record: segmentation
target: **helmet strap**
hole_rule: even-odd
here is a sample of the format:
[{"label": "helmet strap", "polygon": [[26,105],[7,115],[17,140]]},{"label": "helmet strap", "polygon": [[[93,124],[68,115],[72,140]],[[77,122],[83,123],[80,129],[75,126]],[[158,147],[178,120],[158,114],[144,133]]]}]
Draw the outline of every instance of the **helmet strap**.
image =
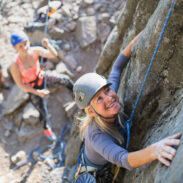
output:
[{"label": "helmet strap", "polygon": [[102,119],[107,120],[114,119],[117,115],[117,114],[112,117],[104,117],[95,111],[95,110],[91,104],[90,105],[91,108],[97,116],[98,117]]}]

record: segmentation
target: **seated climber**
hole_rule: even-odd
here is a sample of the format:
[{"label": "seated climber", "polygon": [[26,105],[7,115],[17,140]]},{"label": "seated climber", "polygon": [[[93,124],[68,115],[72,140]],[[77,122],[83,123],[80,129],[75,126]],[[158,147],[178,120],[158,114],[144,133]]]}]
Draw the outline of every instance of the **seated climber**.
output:
[{"label": "seated climber", "polygon": [[0,63],[0,88],[9,89],[10,87],[5,78],[3,74],[2,66]]},{"label": "seated climber", "polygon": [[149,146],[144,149],[133,152],[128,152],[125,148],[127,134],[124,121],[124,117],[119,112],[121,108],[117,94],[118,88],[119,86],[121,73],[128,62],[131,54],[132,47],[140,36],[138,34],[127,46],[118,57],[114,63],[110,74],[108,80],[96,73],[87,73],[80,77],[75,83],[73,89],[76,103],[80,109],[85,109],[86,117],[81,122],[80,130],[84,141],[84,146],[81,158],[81,163],[79,163],[75,178],[76,178],[76,182],[81,182],[87,175],[95,177],[97,183],[100,182],[111,183],[113,178],[113,174],[109,173],[111,169],[111,164],[131,170],[134,168],[139,167],[155,160],[158,160],[166,166],[170,166],[170,162],[174,157],[176,153],[176,149],[172,147],[180,145],[180,140],[181,134],[179,133],[159,141]]},{"label": "seated climber", "polygon": [[43,123],[44,130],[44,134],[48,139],[53,140],[57,139],[48,123],[48,118],[46,110],[44,106],[43,99],[45,97],[49,94],[49,90],[45,89],[44,83],[46,83],[46,87],[49,88],[54,87],[60,85],[65,85],[71,92],[73,88],[73,83],[71,79],[67,76],[62,74],[56,73],[56,71],[45,71],[41,70],[39,60],[39,55],[49,59],[54,59],[57,55],[57,53],[53,46],[49,43],[47,39],[42,39],[42,44],[45,48],[39,46],[31,47],[28,36],[22,31],[18,31],[11,34],[11,41],[12,45],[18,53],[16,60],[11,64],[10,69],[11,74],[16,84],[25,92],[30,94],[30,98],[32,103],[33,103],[40,113],[40,119]]}]

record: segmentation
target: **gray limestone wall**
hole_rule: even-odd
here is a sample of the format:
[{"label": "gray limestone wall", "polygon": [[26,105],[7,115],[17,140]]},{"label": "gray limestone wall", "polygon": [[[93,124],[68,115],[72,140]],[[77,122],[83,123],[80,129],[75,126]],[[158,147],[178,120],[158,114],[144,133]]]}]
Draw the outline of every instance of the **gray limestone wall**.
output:
[{"label": "gray limestone wall", "polygon": [[[183,50],[183,8],[183,0],[178,0],[176,3],[171,17],[154,63],[151,70],[133,120],[133,126],[131,130],[131,141],[129,150],[131,151],[140,149],[149,145],[169,135],[171,135],[177,132],[182,132],[182,117],[183,103],[182,99],[183,81],[183,62],[182,58]],[[113,63],[119,53],[129,42],[136,34],[143,30],[141,36],[133,48],[130,62],[125,70],[122,74],[121,83],[118,94],[121,102],[124,104],[124,110],[129,116],[131,112],[136,99],[143,81],[163,25],[169,9],[171,2],[170,0],[162,0],[158,1],[142,0],[138,1],[132,0],[128,0],[122,11],[117,25],[113,30],[110,35],[100,56],[96,71],[101,74],[105,75],[107,77]],[[183,148],[181,144],[178,149],[177,154],[170,167],[166,168],[161,164],[156,161],[140,168],[135,169],[131,172],[126,171],[122,171],[120,175],[124,182],[137,183],[173,183],[171,182],[181,183],[183,179],[182,174],[183,176],[182,168],[183,164],[181,160]]]}]

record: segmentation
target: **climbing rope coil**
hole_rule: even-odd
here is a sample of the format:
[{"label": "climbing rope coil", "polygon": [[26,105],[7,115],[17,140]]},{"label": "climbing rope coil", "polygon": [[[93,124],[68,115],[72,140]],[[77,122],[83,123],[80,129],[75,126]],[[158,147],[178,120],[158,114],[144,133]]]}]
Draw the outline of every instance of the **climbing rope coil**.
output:
[{"label": "climbing rope coil", "polygon": [[[50,160],[57,160],[57,163],[54,162],[54,165],[50,164],[49,164],[47,169],[52,169],[64,166],[65,157],[66,157],[65,151],[66,143],[63,139],[66,134],[70,131],[71,127],[71,123],[69,122],[68,122],[64,124],[64,125],[60,130],[60,135],[57,139],[57,141],[54,141],[50,144],[41,149],[42,142],[44,138],[44,136],[41,137],[37,146],[38,147],[33,148],[28,154],[27,160],[25,162],[21,163],[12,169],[10,175],[9,174],[9,179],[11,179],[12,175],[13,172],[21,167],[22,167],[29,163],[35,163],[39,161]],[[45,170],[43,173],[43,177],[47,177],[45,175]],[[44,155],[45,152],[49,153],[47,154],[49,155]]]}]

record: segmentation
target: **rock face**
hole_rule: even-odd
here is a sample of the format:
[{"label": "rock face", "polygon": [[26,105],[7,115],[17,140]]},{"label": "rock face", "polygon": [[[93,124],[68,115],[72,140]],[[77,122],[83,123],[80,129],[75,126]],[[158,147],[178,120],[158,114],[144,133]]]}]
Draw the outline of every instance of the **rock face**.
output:
[{"label": "rock face", "polygon": [[52,171],[50,175],[46,180],[46,181],[43,182],[45,183],[69,183],[74,182],[74,166],[72,169],[68,167],[60,167],[62,168],[58,168]]},{"label": "rock face", "polygon": [[25,93],[20,89],[19,89],[17,85],[14,85],[13,90],[12,88],[11,92],[8,97],[6,103],[5,108],[5,112],[3,113],[8,114],[9,114],[16,110],[19,106],[20,106],[27,100],[28,100],[29,95],[26,93]]},{"label": "rock face", "polygon": [[[173,183],[171,182],[181,183],[183,179],[182,170],[183,170],[182,157],[183,150],[183,146],[181,145],[178,149],[176,155],[169,168],[162,166],[162,164],[156,162],[145,166],[134,170],[131,172],[126,172],[124,180],[124,182],[130,182],[134,183],[141,182],[146,183],[144,182],[153,183]],[[170,99],[171,105],[164,110],[163,112],[156,121],[153,127],[147,132],[145,138],[142,140],[145,142],[144,146],[151,144],[155,142],[168,135],[183,131],[182,123],[183,113],[183,94],[182,96],[183,89],[180,89],[176,91],[176,93]]]},{"label": "rock face", "polygon": [[42,127],[41,129],[40,125],[35,127],[36,126],[32,126],[25,124],[27,123],[23,123],[20,129],[20,130],[17,131],[18,139],[20,144],[22,144],[28,139],[32,138],[37,135],[39,135],[42,131]]},{"label": "rock face", "polygon": [[[167,136],[178,132],[182,132],[183,129],[181,123],[183,106],[182,91],[183,85],[182,81],[183,77],[182,50],[182,27],[183,17],[181,16],[183,12],[182,6],[183,4],[183,0],[181,0],[176,2],[174,9],[169,22],[163,39],[143,92],[142,96],[135,113],[134,122],[131,132],[131,138],[130,151],[136,150],[147,146]],[[136,34],[143,30],[140,38],[133,48],[130,62],[122,75],[119,93],[120,100],[124,105],[124,109],[127,114],[130,114],[138,94],[152,56],[159,36],[169,9],[171,2],[167,0],[153,1],[144,1],[128,0],[120,15],[118,23],[111,33],[100,56],[98,64],[96,69],[98,73],[107,76],[111,68],[113,62],[119,53],[129,42]],[[142,183],[170,183],[174,182],[178,183],[182,182],[182,166],[181,159],[183,148],[180,144],[175,158],[169,168],[165,168],[162,164],[155,162],[134,170],[131,172],[126,172],[120,175],[124,182],[137,183],[141,182]]]},{"label": "rock face", "polygon": [[28,124],[34,126],[39,122],[39,115],[40,117],[39,111],[31,104],[33,103],[28,103],[26,107],[25,107],[23,112],[23,116],[22,116],[24,121]]}]

